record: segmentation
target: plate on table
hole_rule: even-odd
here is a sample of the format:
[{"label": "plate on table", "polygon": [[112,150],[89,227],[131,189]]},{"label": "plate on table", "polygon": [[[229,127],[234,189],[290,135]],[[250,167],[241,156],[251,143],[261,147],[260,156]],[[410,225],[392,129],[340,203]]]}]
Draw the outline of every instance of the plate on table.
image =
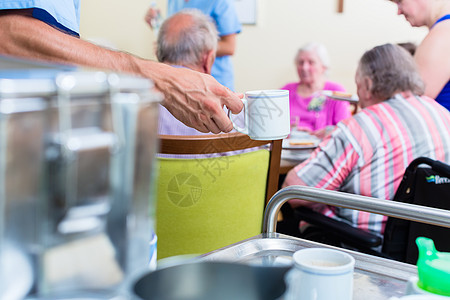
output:
[{"label": "plate on table", "polygon": [[297,130],[293,129],[295,130],[292,130],[288,138],[284,139],[282,144],[282,148],[285,149],[289,150],[308,149],[313,149],[317,147],[321,140],[315,136],[305,131],[301,131]]},{"label": "plate on table", "polygon": [[335,100],[346,101],[353,103],[358,103],[359,100],[357,96],[350,93],[343,92],[337,91],[332,91],[326,90],[321,92],[323,93],[322,94],[330,98]]},{"label": "plate on table", "polygon": [[295,150],[283,149],[281,155],[281,159],[285,161],[300,163],[304,161],[310,157],[312,152],[313,152],[313,149],[297,149]]},{"label": "plate on table", "polygon": [[315,138],[296,138],[292,137],[294,138],[288,138],[283,140],[282,147],[284,149],[290,150],[303,149],[313,149],[317,147],[320,141],[319,139]]}]

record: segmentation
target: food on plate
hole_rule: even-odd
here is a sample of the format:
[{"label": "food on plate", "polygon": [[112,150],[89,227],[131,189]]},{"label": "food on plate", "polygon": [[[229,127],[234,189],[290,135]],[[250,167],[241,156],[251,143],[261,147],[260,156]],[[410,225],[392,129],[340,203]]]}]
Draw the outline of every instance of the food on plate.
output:
[{"label": "food on plate", "polygon": [[326,96],[336,100],[340,100],[354,102],[358,102],[358,98],[357,96],[350,93],[341,91],[337,91],[325,90],[326,91],[322,91],[322,94]]},{"label": "food on plate", "polygon": [[336,91],[332,91],[332,95],[334,96],[348,98],[352,98],[353,96],[352,94],[344,92]]},{"label": "food on plate", "polygon": [[313,146],[317,143],[315,141],[311,140],[290,140],[289,143],[290,145],[295,146]]}]

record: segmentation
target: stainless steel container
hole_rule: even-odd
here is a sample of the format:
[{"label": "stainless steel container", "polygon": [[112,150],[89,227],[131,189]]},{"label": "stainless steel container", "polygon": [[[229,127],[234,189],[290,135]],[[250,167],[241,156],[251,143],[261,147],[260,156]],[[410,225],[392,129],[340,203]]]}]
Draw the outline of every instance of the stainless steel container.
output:
[{"label": "stainless steel container", "polygon": [[[62,72],[51,69],[28,72],[23,78],[16,74],[14,79],[0,79],[0,299],[19,299],[23,297],[46,297],[96,295],[107,298],[117,295],[121,289],[126,290],[128,284],[148,270],[149,242],[152,226],[151,178],[154,153],[157,147],[157,127],[159,94],[152,92],[152,83],[148,80],[129,76],[93,71]],[[40,76],[28,76],[37,72]]]},{"label": "stainless steel container", "polygon": [[269,300],[280,299],[284,292],[286,287],[284,277],[290,266],[259,266],[225,262],[195,262],[177,265],[157,270],[146,275],[139,279],[134,286],[134,291],[138,298],[142,300],[220,300]]}]

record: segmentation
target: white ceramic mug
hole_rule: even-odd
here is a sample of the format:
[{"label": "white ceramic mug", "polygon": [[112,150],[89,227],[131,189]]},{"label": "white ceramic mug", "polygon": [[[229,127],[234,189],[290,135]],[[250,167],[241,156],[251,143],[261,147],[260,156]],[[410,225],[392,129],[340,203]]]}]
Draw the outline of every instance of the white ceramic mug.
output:
[{"label": "white ceramic mug", "polygon": [[293,269],[287,274],[286,279],[288,288],[284,299],[288,300],[292,299],[301,300],[351,300],[353,293],[353,272],[355,261],[352,256],[342,251],[325,248],[307,248],[295,252],[293,256],[295,264]]},{"label": "white ceramic mug", "polygon": [[245,96],[242,100],[244,104],[243,112],[244,122],[244,128],[237,125],[230,112],[229,113],[230,118],[236,131],[246,134],[252,139],[257,140],[269,140],[286,138],[290,132],[289,92],[286,90],[260,90],[256,91],[249,91],[245,93]]}]

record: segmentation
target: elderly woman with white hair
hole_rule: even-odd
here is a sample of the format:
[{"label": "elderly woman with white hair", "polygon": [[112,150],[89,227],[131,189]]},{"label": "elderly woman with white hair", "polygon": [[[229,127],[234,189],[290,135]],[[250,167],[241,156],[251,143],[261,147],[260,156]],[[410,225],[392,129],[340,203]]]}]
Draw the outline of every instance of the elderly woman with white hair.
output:
[{"label": "elderly woman with white hair", "polygon": [[291,124],[295,125],[300,130],[304,130],[312,133],[322,138],[326,131],[332,128],[340,121],[347,118],[351,115],[348,102],[332,100],[320,93],[325,90],[338,91],[345,92],[344,87],[338,83],[327,80],[327,75],[330,63],[328,53],[324,45],[317,43],[309,43],[299,49],[296,55],[295,60],[299,81],[288,84],[281,88],[289,91],[290,97],[290,112]]}]

